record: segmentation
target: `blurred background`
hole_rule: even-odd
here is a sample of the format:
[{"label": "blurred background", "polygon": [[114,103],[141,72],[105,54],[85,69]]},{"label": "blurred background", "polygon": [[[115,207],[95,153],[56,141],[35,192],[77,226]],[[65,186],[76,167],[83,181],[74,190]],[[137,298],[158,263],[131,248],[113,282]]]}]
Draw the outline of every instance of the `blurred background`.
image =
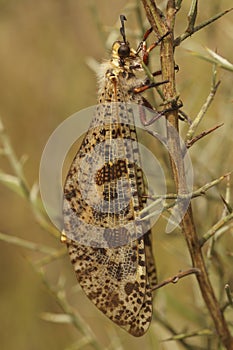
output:
[{"label": "blurred background", "polygon": [[[136,44],[141,34],[136,9],[140,2],[119,0],[111,3],[105,0],[90,1],[60,0],[42,0],[38,2],[30,0],[0,0],[0,113],[4,126],[18,157],[26,156],[24,168],[26,178],[31,187],[37,181],[41,154],[46,143],[53,130],[71,114],[96,103],[96,78],[92,66],[108,57],[108,51],[119,32],[119,15],[123,13],[127,16],[127,39]],[[39,258],[39,253],[0,241],[0,347],[5,350],[78,349],[96,349],[92,344],[82,345],[83,335],[70,324],[46,322],[42,317],[44,312],[63,312],[54,297],[33,268],[32,262]],[[191,51],[206,55],[206,46],[232,62],[233,14],[230,13],[184,42],[176,50],[176,62],[181,70],[177,74],[177,88],[184,105],[183,109],[193,120],[210,92],[212,76],[212,64],[193,55]],[[159,349],[186,349],[180,343],[161,341],[172,336],[165,327],[155,321],[147,335],[139,339],[135,339],[115,326],[98,311],[79,289],[67,255],[49,264],[46,268],[46,277],[55,287],[62,276],[69,303],[81,316],[84,323],[89,325],[101,349]],[[233,155],[232,150],[232,96],[233,77],[230,71],[219,69],[218,74],[221,84],[215,98],[200,127],[199,132],[224,122],[222,127],[193,146],[191,154],[195,174],[194,183],[196,188],[232,170]],[[155,308],[155,318],[158,311],[178,332],[205,327],[209,320],[199,312],[203,306],[194,277],[188,277],[177,284],[166,287],[156,293]],[[37,224],[29,203],[0,183],[0,232],[59,249],[61,243]],[[154,234],[155,242],[154,246],[160,281],[190,267],[190,261],[184,240],[179,231],[165,235],[162,222]],[[209,192],[209,201],[205,198],[194,200],[195,220],[200,236],[221,218],[223,207],[219,194],[225,195],[225,183]],[[232,257],[228,251],[232,238],[232,232],[221,238],[221,245],[209,261],[210,269],[218,297],[222,297],[224,283],[233,282]],[[197,24],[232,6],[232,0],[212,1],[201,2]],[[185,1],[177,17],[176,35],[182,34],[187,25],[187,15],[191,1]],[[0,156],[0,171],[11,174],[12,170],[5,156]],[[207,350],[206,339],[189,340],[193,346],[200,345]],[[187,125],[181,123],[182,134],[187,130]],[[151,54],[157,59],[159,49]],[[158,1],[163,9],[166,2]],[[145,28],[150,26],[144,21]],[[70,347],[76,341],[76,347]]]}]

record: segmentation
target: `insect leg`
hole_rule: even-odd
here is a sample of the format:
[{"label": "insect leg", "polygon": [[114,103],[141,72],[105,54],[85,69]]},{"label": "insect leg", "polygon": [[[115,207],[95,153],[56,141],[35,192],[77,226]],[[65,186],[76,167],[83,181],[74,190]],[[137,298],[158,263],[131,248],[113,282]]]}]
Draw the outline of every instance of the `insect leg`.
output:
[{"label": "insect leg", "polygon": [[[157,71],[156,71],[150,74],[153,76],[153,77],[158,76],[162,74],[162,72],[163,71],[159,70]],[[176,63],[174,68],[176,69],[174,70],[178,72],[179,70],[179,67]]]},{"label": "insect leg", "polygon": [[[147,48],[147,45],[145,40],[143,41],[141,46],[142,52],[142,57],[144,64],[148,65],[149,61],[149,55],[152,50],[156,47],[157,47],[160,42],[167,36],[170,34],[170,31],[169,31],[166,33],[155,42],[152,44]],[[147,32],[149,31],[146,32],[147,36],[146,35],[146,39],[148,37],[152,30],[147,34]],[[145,34],[144,37],[145,39]]]},{"label": "insect leg", "polygon": [[143,100],[143,106],[148,108],[154,111],[153,117],[149,120],[147,121],[146,119],[145,112],[144,108],[141,108],[139,114],[142,125],[147,126],[151,125],[155,122],[161,117],[165,115],[166,115],[166,113],[179,109],[183,106],[182,102],[177,102],[177,100],[170,101],[171,105],[172,106],[161,111],[158,111],[154,109],[148,101],[144,98],[142,98]]},{"label": "insect leg", "polygon": [[165,81],[159,82],[155,82],[149,83],[147,80],[146,83],[141,85],[141,86],[133,88],[132,91],[135,94],[141,93],[151,88],[156,87],[158,86],[166,83],[170,81],[166,80]]}]

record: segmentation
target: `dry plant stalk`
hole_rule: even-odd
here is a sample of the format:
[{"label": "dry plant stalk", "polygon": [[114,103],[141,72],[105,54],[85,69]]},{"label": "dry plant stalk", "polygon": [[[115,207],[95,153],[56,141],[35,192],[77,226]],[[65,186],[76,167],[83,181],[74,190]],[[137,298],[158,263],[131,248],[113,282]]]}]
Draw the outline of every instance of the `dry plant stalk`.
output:
[{"label": "dry plant stalk", "polygon": [[[209,279],[202,252],[202,247],[199,241],[194,222],[192,211],[192,205],[190,204],[182,220],[181,225],[188,247],[194,268],[200,271],[196,276],[202,296],[208,309],[215,326],[216,331],[223,345],[229,350],[233,350],[233,340],[223,313],[215,295],[213,288]],[[171,34],[165,37],[161,45],[161,60],[162,78],[170,82],[163,87],[163,93],[166,101],[176,101],[177,97],[176,92],[174,55],[174,47],[175,45],[173,28],[174,30],[175,19],[178,9],[174,0],[168,0],[167,4],[166,13],[161,13],[157,6],[155,1],[151,0],[142,0],[143,5],[148,19],[156,34],[161,38],[169,29]],[[181,193],[187,193],[186,180],[185,176],[182,152],[179,141],[174,135],[173,128],[179,132],[178,117],[178,110],[175,109],[170,111],[166,114],[167,124],[167,134],[169,146],[170,159],[174,181],[177,189],[181,189]],[[190,18],[188,30],[186,31],[187,35],[176,39],[176,44],[197,30],[194,26],[197,10],[197,1],[193,1],[194,6]],[[213,20],[206,24],[211,23]]]}]

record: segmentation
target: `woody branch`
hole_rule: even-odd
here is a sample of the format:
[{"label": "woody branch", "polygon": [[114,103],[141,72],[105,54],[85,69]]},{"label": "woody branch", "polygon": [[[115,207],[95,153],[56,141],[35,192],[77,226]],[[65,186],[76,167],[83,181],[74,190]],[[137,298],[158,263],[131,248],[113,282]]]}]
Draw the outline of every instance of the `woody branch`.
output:
[{"label": "woody branch", "polygon": [[[181,225],[188,247],[194,268],[197,268],[200,272],[196,276],[203,298],[215,325],[216,331],[222,343],[227,350],[233,350],[233,339],[231,335],[223,313],[215,296],[214,291],[208,276],[203,256],[201,247],[196,230],[192,210],[192,205],[190,204],[182,220]],[[176,100],[176,92],[174,54],[174,42],[173,31],[177,9],[176,4],[174,0],[168,0],[167,5],[166,13],[162,13],[158,8],[154,0],[142,0],[143,5],[148,19],[156,34],[161,37],[170,29],[170,34],[165,37],[161,45],[161,58],[162,78],[170,81],[163,88],[164,97],[168,101]],[[178,138],[174,135],[179,132],[178,117],[178,110],[171,110],[166,114],[167,124],[167,130],[168,144],[173,177],[177,191],[179,188],[179,193],[187,193],[186,179],[185,174],[181,147]],[[194,20],[188,19],[193,29],[197,11],[197,2],[193,1],[194,8],[191,14]]]}]

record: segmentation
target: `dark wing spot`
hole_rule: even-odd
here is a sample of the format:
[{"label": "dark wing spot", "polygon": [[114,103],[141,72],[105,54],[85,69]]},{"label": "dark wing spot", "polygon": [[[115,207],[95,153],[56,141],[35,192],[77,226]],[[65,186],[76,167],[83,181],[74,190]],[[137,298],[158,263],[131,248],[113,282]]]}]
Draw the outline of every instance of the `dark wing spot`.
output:
[{"label": "dark wing spot", "polygon": [[134,283],[129,282],[127,283],[126,284],[124,288],[125,291],[127,295],[130,295],[132,292],[134,288]]}]

